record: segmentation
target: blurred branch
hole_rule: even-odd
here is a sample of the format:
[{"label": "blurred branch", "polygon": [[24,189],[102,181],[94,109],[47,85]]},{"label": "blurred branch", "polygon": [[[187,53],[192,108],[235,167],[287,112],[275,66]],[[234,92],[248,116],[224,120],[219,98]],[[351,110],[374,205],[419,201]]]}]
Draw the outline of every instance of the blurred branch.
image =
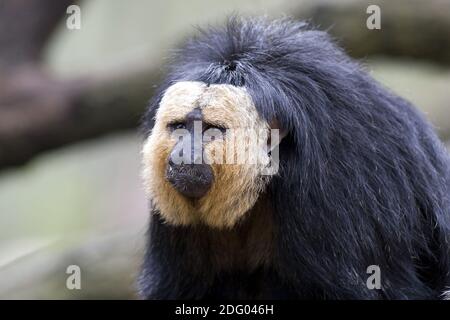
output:
[{"label": "blurred branch", "polygon": [[[450,65],[450,1],[446,0],[365,0],[361,1],[349,0],[344,1],[320,0],[293,10],[296,17],[309,20],[315,25],[323,29],[328,29],[331,34],[335,36],[350,55],[359,58],[377,54],[417,58]],[[379,5],[381,13],[381,30],[369,30],[366,26],[366,21],[369,16],[366,12],[368,5]]]},{"label": "blurred branch", "polygon": [[129,66],[100,75],[94,74],[72,79],[60,79],[47,74],[40,65],[41,52],[52,33],[66,12],[67,7],[75,1],[69,0],[54,1],[50,0],[3,0],[0,4],[0,168],[22,164],[41,152],[81,140],[98,136],[105,133],[135,127],[152,93],[152,84],[158,82],[160,72],[159,61],[152,65],[145,62],[134,66]]},{"label": "blurred branch", "polygon": [[[0,3],[0,71],[9,69],[8,73],[0,72],[0,169],[8,166],[22,164],[41,152],[84,139],[92,138],[106,133],[136,126],[149,98],[152,94],[152,85],[159,81],[162,62],[154,60],[149,63],[114,71],[100,77],[94,74],[74,79],[57,79],[44,72],[39,64],[40,53],[58,22],[64,14],[69,1],[33,0],[5,0]],[[379,53],[428,59],[443,63],[450,63],[450,1],[440,0],[421,1],[417,0],[334,1],[322,0],[305,7],[304,3],[295,5],[295,11],[301,11],[296,17],[308,18],[323,28],[331,27],[330,32],[336,36],[353,56],[359,57]],[[367,30],[366,25],[368,4],[378,4],[381,8],[381,30]],[[450,138],[450,124],[445,128],[440,128],[443,138]]]},{"label": "blurred branch", "polygon": [[[445,131],[443,130],[441,134],[440,133],[441,138],[443,141],[450,141],[450,123],[449,125],[446,129],[445,127]],[[450,144],[447,142],[447,146],[448,145]]]},{"label": "blurred branch", "polygon": [[24,163],[40,152],[77,141],[98,136],[102,134],[123,129],[136,127],[139,119],[145,108],[148,100],[152,93],[152,84],[158,81],[159,71],[154,69],[150,66],[140,65],[135,68],[128,65],[126,70],[116,70],[100,76],[63,80],[53,79],[39,69],[24,67],[17,70],[8,78],[0,78],[0,156],[0,168]]},{"label": "blurred branch", "polygon": [[76,1],[70,0],[2,0],[0,3],[0,68],[11,67],[18,64],[34,62],[39,59],[42,49],[58,23],[65,14],[68,6]]}]

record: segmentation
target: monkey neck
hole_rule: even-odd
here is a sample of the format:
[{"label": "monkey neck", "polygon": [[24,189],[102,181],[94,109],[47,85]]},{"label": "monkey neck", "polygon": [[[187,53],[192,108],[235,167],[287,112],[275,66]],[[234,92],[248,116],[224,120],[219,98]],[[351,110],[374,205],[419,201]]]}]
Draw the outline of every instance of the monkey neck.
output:
[{"label": "monkey neck", "polygon": [[232,271],[237,270],[250,272],[261,266],[266,267],[270,267],[272,263],[273,250],[274,244],[274,234],[273,219],[270,204],[265,196],[261,196],[253,208],[244,216],[242,220],[231,229],[215,229],[204,226],[197,227],[197,234],[206,249],[208,259],[216,271]]}]

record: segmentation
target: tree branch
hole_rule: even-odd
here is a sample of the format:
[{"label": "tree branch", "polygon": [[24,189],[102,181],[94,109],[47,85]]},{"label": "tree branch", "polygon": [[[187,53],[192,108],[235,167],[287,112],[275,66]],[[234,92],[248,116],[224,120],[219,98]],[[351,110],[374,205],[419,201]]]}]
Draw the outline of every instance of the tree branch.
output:
[{"label": "tree branch", "polygon": [[[321,0],[311,3],[307,6],[293,9],[297,18],[311,20],[313,24],[329,31],[352,56],[358,58],[379,54],[422,59],[440,63],[450,65],[450,1],[442,0],[398,0],[394,1],[388,0],[339,1]],[[381,30],[369,30],[366,25],[366,21],[369,16],[366,10],[369,5],[379,5],[381,13]]]},{"label": "tree branch", "polygon": [[64,80],[53,79],[40,70],[26,67],[16,71],[11,77],[0,79],[0,141],[0,167],[23,164],[37,154],[44,151],[77,141],[98,136],[102,134],[123,129],[136,127],[152,93],[152,85],[158,82],[160,72],[149,66],[140,66],[133,71],[133,67],[127,66],[126,72],[119,70],[101,76]]},{"label": "tree branch", "polygon": [[0,68],[12,67],[20,64],[33,62],[37,61],[40,57],[41,52],[48,39],[60,20],[65,15],[67,7],[75,1],[72,0],[2,0],[0,3]]},{"label": "tree branch", "polygon": [[[136,127],[138,120],[152,94],[152,88],[160,79],[160,61],[153,61],[149,64],[114,71],[101,77],[94,75],[73,79],[56,79],[42,71],[38,64],[41,50],[58,21],[64,13],[69,1],[33,0],[7,0],[1,2],[0,15],[0,69],[4,66],[10,67],[10,73],[0,72],[0,169],[8,166],[22,164],[41,152],[67,144],[121,129]],[[309,8],[305,8],[296,16],[309,18],[324,28],[332,26],[330,30],[341,42],[351,55],[358,57],[380,53],[429,59],[444,63],[450,63],[450,2],[439,0],[422,1],[416,0],[383,1],[347,1],[346,3],[322,0],[311,4]],[[367,30],[366,25],[368,4],[378,4],[381,8],[381,30]],[[440,131],[443,139],[450,139],[450,125]]]}]

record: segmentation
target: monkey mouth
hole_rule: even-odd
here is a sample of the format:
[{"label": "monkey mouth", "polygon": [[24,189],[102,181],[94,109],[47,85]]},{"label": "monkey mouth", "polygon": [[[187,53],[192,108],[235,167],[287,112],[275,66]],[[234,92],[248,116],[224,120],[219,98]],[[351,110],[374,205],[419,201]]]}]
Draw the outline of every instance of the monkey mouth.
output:
[{"label": "monkey mouth", "polygon": [[193,199],[197,199],[203,197],[210,189],[214,180],[213,172],[211,166],[204,164],[168,164],[166,172],[166,180],[181,194],[186,197]]}]

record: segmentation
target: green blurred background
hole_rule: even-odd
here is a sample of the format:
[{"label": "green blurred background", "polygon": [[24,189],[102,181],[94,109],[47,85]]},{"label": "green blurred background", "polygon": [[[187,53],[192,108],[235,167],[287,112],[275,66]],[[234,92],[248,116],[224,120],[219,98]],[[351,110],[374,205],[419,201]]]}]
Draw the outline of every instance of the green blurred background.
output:
[{"label": "green blurred background", "polygon": [[[329,28],[350,54],[362,60],[371,74],[382,83],[418,106],[436,126],[443,140],[450,138],[450,48],[448,34],[450,11],[445,15],[442,8],[449,8],[449,1],[402,1],[380,2],[382,19],[381,30],[367,30],[365,23],[368,2],[343,1],[243,0],[144,1],[93,0],[80,2],[82,26],[80,30],[67,30],[64,15],[46,41],[38,58],[31,63],[51,78],[65,83],[101,78],[102,97],[90,99],[88,106],[94,108],[96,103],[104,104],[102,125],[116,108],[142,111],[164,71],[170,51],[187,36],[194,34],[198,25],[219,24],[232,12],[247,15],[289,16],[308,18],[322,28]],[[126,124],[108,127],[98,131],[94,129],[69,141],[44,148],[17,164],[0,166],[0,299],[27,298],[49,299],[60,298],[135,298],[134,280],[140,262],[148,217],[147,203],[140,180],[140,152],[142,140],[136,129],[136,115]],[[139,99],[119,99],[113,103],[105,102],[103,95],[112,95],[134,81],[139,82]],[[66,289],[66,267],[73,264],[81,266],[82,290]],[[29,68],[30,63],[17,64],[0,70],[0,84],[18,70]],[[422,46],[432,47],[436,41],[442,45],[433,50],[422,50]],[[422,33],[428,33],[431,38],[412,39]],[[93,121],[88,114],[78,125]],[[45,134],[65,134],[64,128],[60,129]],[[122,94],[134,95],[133,87]],[[3,107],[0,93],[0,118]],[[430,22],[422,22],[423,15]],[[30,119],[26,117],[21,120],[25,123]]]}]

